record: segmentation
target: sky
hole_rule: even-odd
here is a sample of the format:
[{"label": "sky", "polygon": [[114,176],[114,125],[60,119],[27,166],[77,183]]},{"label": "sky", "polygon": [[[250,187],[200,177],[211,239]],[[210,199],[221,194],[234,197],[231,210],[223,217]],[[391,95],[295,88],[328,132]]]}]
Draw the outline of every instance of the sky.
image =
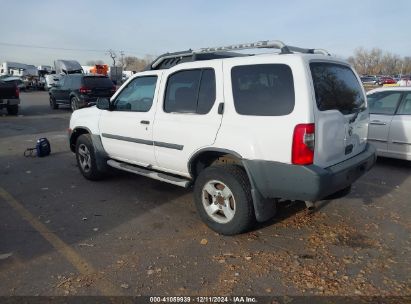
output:
[{"label": "sky", "polygon": [[88,60],[102,60],[108,63],[112,62],[106,52],[109,48],[131,56],[159,55],[166,52],[252,42],[263,40],[280,40],[289,45],[311,48],[323,48],[336,55],[345,58],[353,54],[354,50],[359,47],[370,49],[375,47],[402,56],[411,56],[411,28],[409,20],[411,9],[411,0],[388,1],[384,0],[306,0],[269,1],[257,0],[169,0],[135,1],[121,0],[113,1],[99,0],[0,0],[1,23],[0,30],[0,62],[11,61],[39,65],[52,65],[55,59],[74,59],[84,65]]}]

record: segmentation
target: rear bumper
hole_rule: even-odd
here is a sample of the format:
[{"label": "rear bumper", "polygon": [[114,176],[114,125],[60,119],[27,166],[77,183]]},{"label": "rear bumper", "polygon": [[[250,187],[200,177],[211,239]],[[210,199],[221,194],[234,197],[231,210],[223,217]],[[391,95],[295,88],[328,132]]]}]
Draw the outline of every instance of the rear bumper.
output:
[{"label": "rear bumper", "polygon": [[7,107],[9,105],[16,105],[20,104],[20,99],[18,98],[14,98],[12,99],[0,99],[0,108]]},{"label": "rear bumper", "polygon": [[361,153],[345,161],[330,167],[324,169],[314,165],[302,166],[259,160],[243,160],[247,171],[250,177],[254,188],[265,198],[280,198],[294,200],[315,201],[320,200],[332,194],[349,186],[365,173],[372,168],[376,160],[375,148],[368,143],[366,149]]}]

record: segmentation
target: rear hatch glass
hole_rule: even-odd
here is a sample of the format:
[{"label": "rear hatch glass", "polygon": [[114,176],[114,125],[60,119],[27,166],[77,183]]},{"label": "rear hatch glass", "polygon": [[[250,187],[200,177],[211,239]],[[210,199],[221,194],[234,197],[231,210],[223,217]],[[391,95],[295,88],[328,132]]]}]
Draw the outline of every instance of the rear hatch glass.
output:
[{"label": "rear hatch glass", "polygon": [[365,103],[365,98],[363,94],[362,88],[355,75],[349,67],[332,63],[318,62],[310,64],[313,80],[316,98],[317,106],[320,111],[332,110],[334,109],[339,111],[344,114],[349,114],[353,113],[359,109],[364,107]]},{"label": "rear hatch glass", "polygon": [[93,96],[100,97],[111,97],[114,92],[113,88],[114,86],[113,82],[107,77],[84,77],[83,81],[85,86],[86,87],[90,89]]},{"label": "rear hatch glass", "polygon": [[114,84],[113,83],[108,77],[84,77],[84,84],[86,87],[93,88],[97,87],[102,88],[100,87],[112,88]]},{"label": "rear hatch glass", "polygon": [[369,115],[366,106],[365,97],[362,85],[353,70],[348,66],[331,62],[311,62],[310,66],[317,108],[315,112],[315,123],[316,127],[315,146],[315,157],[314,162],[323,167],[327,167],[336,164],[352,157],[358,154],[365,149],[368,130]]}]

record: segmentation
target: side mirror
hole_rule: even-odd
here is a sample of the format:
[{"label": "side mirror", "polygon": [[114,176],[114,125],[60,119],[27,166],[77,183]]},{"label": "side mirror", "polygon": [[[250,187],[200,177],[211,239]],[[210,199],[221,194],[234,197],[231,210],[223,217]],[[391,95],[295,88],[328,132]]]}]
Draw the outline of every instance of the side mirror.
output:
[{"label": "side mirror", "polygon": [[104,97],[99,97],[97,100],[97,108],[103,110],[112,110],[111,104],[109,99]]}]

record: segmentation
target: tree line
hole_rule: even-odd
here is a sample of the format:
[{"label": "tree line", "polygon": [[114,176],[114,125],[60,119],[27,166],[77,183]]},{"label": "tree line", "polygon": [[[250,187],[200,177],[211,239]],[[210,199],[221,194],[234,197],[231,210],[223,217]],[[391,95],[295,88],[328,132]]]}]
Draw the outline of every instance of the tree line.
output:
[{"label": "tree line", "polygon": [[361,47],[355,50],[353,56],[348,57],[348,60],[354,67],[359,74],[364,75],[411,75],[411,57],[407,56],[403,57],[389,52],[386,52],[378,48],[374,48],[370,50],[365,49]]},{"label": "tree line", "polygon": [[[375,48],[368,50],[362,47],[355,49],[353,56],[351,56],[347,59],[354,67],[359,74],[364,75],[411,75],[411,56],[400,57],[399,55],[384,51],[378,48]],[[145,67],[152,62],[155,57],[147,54],[144,58],[140,58],[133,56],[125,56],[121,53],[121,57],[117,57],[117,55],[110,50],[109,53],[115,64],[121,66],[125,70],[138,72],[144,70]],[[87,65],[103,64],[103,60],[91,60],[86,62]]]}]

